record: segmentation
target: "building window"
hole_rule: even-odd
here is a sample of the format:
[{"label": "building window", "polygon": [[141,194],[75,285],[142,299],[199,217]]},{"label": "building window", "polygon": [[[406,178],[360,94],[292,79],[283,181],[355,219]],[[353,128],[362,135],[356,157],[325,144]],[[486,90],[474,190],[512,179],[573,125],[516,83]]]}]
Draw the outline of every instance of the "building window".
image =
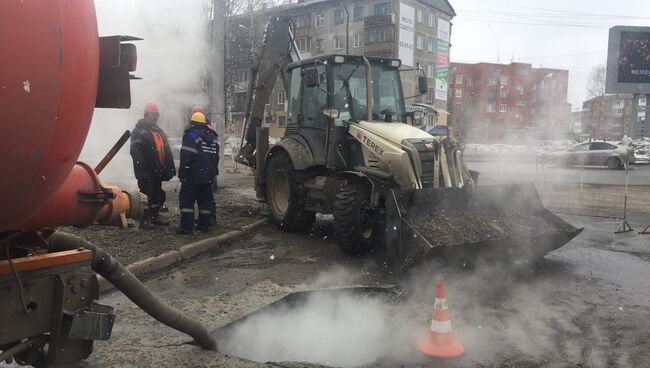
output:
[{"label": "building window", "polygon": [[417,23],[422,23],[422,11],[419,9],[417,9],[415,10],[416,14],[416,19]]},{"label": "building window", "polygon": [[508,94],[507,90],[503,89],[501,89],[499,94],[502,99],[508,98]]},{"label": "building window", "polygon": [[497,74],[492,74],[486,82],[487,85],[496,85],[497,79]]},{"label": "building window", "polygon": [[435,53],[436,45],[435,41],[433,38],[429,37],[427,39],[427,51],[431,53]]},{"label": "building window", "polygon": [[524,87],[520,85],[519,84],[516,88],[517,92],[521,95],[523,95],[524,91]]},{"label": "building window", "polygon": [[455,77],[455,83],[458,84],[462,84],[463,82],[463,78],[462,74],[457,74]]},{"label": "building window", "polygon": [[283,104],[285,103],[285,99],[286,97],[284,92],[279,92],[277,96],[277,104]]},{"label": "building window", "polygon": [[430,14],[429,17],[429,27],[430,27],[434,28],[435,26],[435,16],[434,14]]},{"label": "building window", "polygon": [[310,52],[311,48],[311,38],[307,37],[303,37],[301,38],[296,38],[295,41],[299,51],[304,52]]},{"label": "building window", "polygon": [[505,104],[500,104],[499,109],[500,112],[507,112],[507,105]]},{"label": "building window", "polygon": [[319,53],[317,54],[323,53],[325,52],[326,44],[326,40],[324,39],[317,39],[315,42],[315,53]]},{"label": "building window", "polygon": [[472,86],[472,82],[471,78],[467,78],[466,81],[466,86],[470,87]]},{"label": "building window", "polygon": [[416,35],[416,45],[417,49],[422,50],[424,49],[424,39],[422,35]]},{"label": "building window", "polygon": [[524,101],[520,101],[522,100],[516,102],[516,106],[526,106],[526,102]]},{"label": "building window", "polygon": [[557,89],[559,85],[557,80],[552,80],[552,84],[551,88],[553,89]]},{"label": "building window", "polygon": [[381,15],[391,13],[392,9],[391,8],[391,2],[386,2],[384,3],[375,4],[374,7],[374,15]]},{"label": "building window", "polygon": [[362,6],[355,6],[353,12],[353,21],[356,22],[363,21],[364,19],[364,7]]},{"label": "building window", "polygon": [[470,99],[471,95],[470,96],[470,92],[466,92],[466,99]]},{"label": "building window", "polygon": [[500,79],[500,85],[507,85],[508,83],[508,77],[506,76],[501,76]]},{"label": "building window", "polygon": [[455,111],[462,111],[462,105],[459,103],[457,103],[453,106],[455,106]]},{"label": "building window", "polygon": [[325,19],[324,15],[320,14],[315,16],[315,26],[316,28],[320,28],[324,26],[324,23]]},{"label": "building window", "polygon": [[435,65],[433,64],[427,64],[427,71],[426,76],[429,78],[435,78]]},{"label": "building window", "polygon": [[519,123],[520,122],[524,119],[522,119],[522,115],[521,113],[517,113],[516,112],[515,117]]},{"label": "building window", "polygon": [[521,68],[516,70],[516,74],[519,76],[524,76],[528,74],[528,73],[527,69],[526,69]]},{"label": "building window", "polygon": [[344,46],[343,37],[337,36],[335,38],[335,50],[340,50],[344,48]]},{"label": "building window", "polygon": [[489,112],[496,112],[496,104],[492,103],[491,103],[487,105],[486,111]]},{"label": "building window", "polygon": [[278,119],[278,127],[282,128],[285,127],[286,127],[286,117],[284,116],[279,116]]},{"label": "building window", "polygon": [[342,24],[344,20],[344,10],[341,8],[336,8],[334,14],[334,23],[337,25]]},{"label": "building window", "polygon": [[456,89],[455,92],[455,97],[458,98],[462,98],[462,90],[460,89]]},{"label": "building window", "polygon": [[388,41],[388,33],[386,29],[384,28],[374,28],[367,32],[366,44],[367,43],[372,43],[383,42]]},{"label": "building window", "polygon": [[357,34],[353,36],[353,46],[354,48],[358,48],[363,47],[363,39],[364,39],[363,35],[359,34]]},{"label": "building window", "polygon": [[236,84],[243,83],[247,83],[249,78],[249,70],[247,69],[243,69],[241,70],[237,70],[232,73],[232,83]]},{"label": "building window", "polygon": [[301,28],[306,28],[310,26],[310,15],[302,15],[295,18],[294,23],[296,29]]}]

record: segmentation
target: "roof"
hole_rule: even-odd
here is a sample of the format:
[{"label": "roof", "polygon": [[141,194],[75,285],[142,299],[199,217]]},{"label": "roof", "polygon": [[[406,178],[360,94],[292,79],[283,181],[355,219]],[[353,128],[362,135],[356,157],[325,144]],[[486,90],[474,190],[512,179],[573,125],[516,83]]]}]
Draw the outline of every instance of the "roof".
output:
[{"label": "roof", "polygon": [[447,0],[417,0],[420,2],[427,5],[435,8],[447,14],[452,17],[456,16],[455,10]]},{"label": "roof", "polygon": [[[331,54],[325,54],[303,59],[292,63],[287,66],[287,69],[290,70],[300,66],[307,65],[313,65],[316,60],[323,62],[325,61],[329,62],[333,62],[334,58],[338,56],[345,58],[345,62],[352,62],[363,63],[363,56],[359,55]],[[392,58],[376,57],[366,56],[369,62],[374,65],[381,64],[390,67],[393,60],[399,60],[399,59]]]},{"label": "roof", "polygon": [[[310,6],[323,5],[329,5],[326,3],[342,3],[344,0],[307,0],[300,2],[294,2],[260,9],[256,9],[253,13],[256,14],[273,13],[277,13],[300,9]],[[451,5],[448,0],[417,0],[418,2],[434,8],[452,17],[456,16],[455,10]],[[249,16],[251,15],[246,13],[244,14],[238,14],[234,16]]]}]

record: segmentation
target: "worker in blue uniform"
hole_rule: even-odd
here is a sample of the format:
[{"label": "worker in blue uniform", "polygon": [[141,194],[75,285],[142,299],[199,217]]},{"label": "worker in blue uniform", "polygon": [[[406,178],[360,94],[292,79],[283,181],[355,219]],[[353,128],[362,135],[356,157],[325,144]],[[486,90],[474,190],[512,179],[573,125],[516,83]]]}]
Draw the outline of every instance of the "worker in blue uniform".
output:
[{"label": "worker in blue uniform", "polygon": [[202,112],[197,112],[192,115],[190,123],[186,128],[183,137],[180,158],[179,172],[178,176],[182,184],[179,196],[179,205],[181,213],[180,226],[177,233],[190,235],[193,231],[195,202],[198,206],[199,211],[198,222],[198,231],[208,232],[212,211],[212,183],[217,174],[219,158],[218,134],[206,124],[206,117]]}]

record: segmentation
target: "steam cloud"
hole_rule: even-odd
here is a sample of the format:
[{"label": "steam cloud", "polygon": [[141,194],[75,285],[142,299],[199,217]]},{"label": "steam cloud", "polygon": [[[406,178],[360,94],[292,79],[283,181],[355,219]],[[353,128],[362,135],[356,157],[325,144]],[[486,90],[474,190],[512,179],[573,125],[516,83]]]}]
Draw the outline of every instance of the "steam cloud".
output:
[{"label": "steam cloud", "polygon": [[[156,101],[161,109],[160,125],[170,137],[180,137],[188,118],[185,114],[194,105],[206,105],[208,101],[202,90],[206,70],[209,60],[208,26],[203,0],[187,0],[182,2],[171,0],[95,0],[100,36],[125,35],[140,37],[143,41],[135,41],[138,51],[138,63],[135,75],[143,79],[131,81],[132,106],[129,110],[109,109],[96,109],[88,137],[80,159],[93,165],[98,162],[125,130],[132,130],[137,120],[142,117],[144,104],[149,101]],[[120,182],[133,181],[132,170],[127,143],[102,174],[103,178],[115,179]]]},{"label": "steam cloud", "polygon": [[[253,316],[233,329],[220,343],[220,351],[262,362],[271,361],[300,361],[347,367],[366,365],[385,367],[407,364],[428,366],[432,361],[424,357],[417,349],[417,342],[427,336],[435,294],[435,283],[445,278],[452,323],[456,337],[467,346],[466,354],[445,367],[498,366],[505,361],[526,366],[534,366],[549,359],[571,362],[583,361],[585,351],[576,338],[562,338],[584,334],[597,338],[600,334],[598,326],[586,326],[576,322],[587,307],[575,297],[556,291],[557,278],[537,280],[522,278],[499,266],[483,264],[469,271],[446,267],[436,263],[429,263],[413,271],[400,285],[403,295],[399,301],[350,293],[316,293],[300,305],[282,306],[267,313]],[[338,286],[347,279],[350,286],[362,277],[338,266],[332,271],[323,274],[310,284],[320,287]],[[596,341],[589,349],[589,362],[594,366],[605,366],[604,353],[596,347],[603,341]]]}]

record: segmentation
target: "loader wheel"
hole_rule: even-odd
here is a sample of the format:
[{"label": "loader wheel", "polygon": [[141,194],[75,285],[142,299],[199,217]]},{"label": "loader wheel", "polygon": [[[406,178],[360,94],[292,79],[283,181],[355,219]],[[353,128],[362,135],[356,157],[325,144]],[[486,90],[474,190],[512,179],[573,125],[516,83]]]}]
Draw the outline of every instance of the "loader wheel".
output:
[{"label": "loader wheel", "polygon": [[296,174],[291,163],[289,156],[285,153],[278,153],[271,158],[268,165],[266,187],[267,196],[266,196],[271,219],[278,229],[288,232],[297,232],[309,230],[315,220],[315,213],[303,210],[306,194],[303,185],[296,180]]},{"label": "loader wheel", "polygon": [[365,186],[358,184],[345,184],[337,195],[334,205],[334,218],[335,230],[339,243],[340,248],[346,253],[356,255],[363,254],[369,251],[373,248],[379,237],[378,227],[373,220],[373,212],[370,208],[370,196],[368,190]]}]

